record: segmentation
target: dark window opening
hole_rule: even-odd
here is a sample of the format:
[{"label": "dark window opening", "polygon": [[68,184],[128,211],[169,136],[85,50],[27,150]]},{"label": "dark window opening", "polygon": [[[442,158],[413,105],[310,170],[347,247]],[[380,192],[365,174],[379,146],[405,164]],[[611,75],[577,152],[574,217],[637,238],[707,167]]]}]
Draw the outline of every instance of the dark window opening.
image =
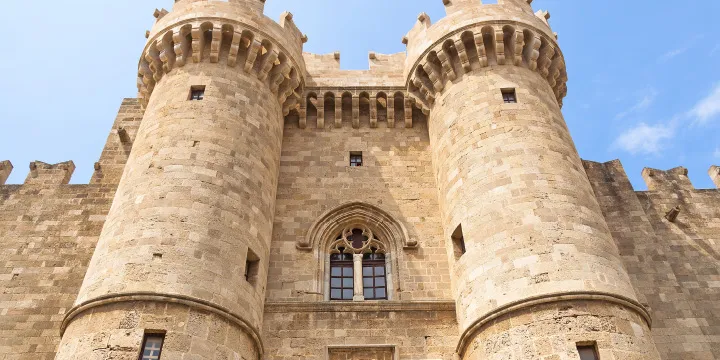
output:
[{"label": "dark window opening", "polygon": [[463,234],[462,229],[462,225],[458,225],[458,226],[451,236],[453,242],[453,246],[455,258],[457,260],[466,253],[466,248]]},{"label": "dark window opening", "polygon": [[354,278],[353,257],[353,253],[345,253],[345,248],[339,248],[340,253],[331,254],[330,259],[330,300],[353,300],[354,290]]},{"label": "dark window opening", "polygon": [[140,355],[140,360],[159,360],[161,355],[162,348],[165,336],[165,334],[159,334],[155,333],[149,334],[146,333],[143,340],[142,351]]},{"label": "dark window opening", "polygon": [[501,89],[502,93],[503,99],[505,103],[517,103],[517,99],[516,92],[514,88],[510,88],[512,89]]},{"label": "dark window opening", "polygon": [[577,349],[581,360],[599,360],[598,352],[597,351],[597,347],[595,343],[590,344],[578,344]]},{"label": "dark window opening", "polygon": [[387,300],[387,287],[384,254],[374,254],[367,254],[363,261],[363,294],[365,300]]},{"label": "dark window opening", "polygon": [[350,166],[353,167],[359,167],[363,166],[363,161],[362,152],[351,152],[350,155]]},{"label": "dark window opening", "polygon": [[193,86],[191,88],[189,100],[193,101],[199,101],[204,99],[205,90],[205,86]]},{"label": "dark window opening", "polygon": [[259,258],[252,250],[248,248],[247,256],[246,261],[245,271],[244,275],[247,282],[254,286],[257,284],[257,280],[259,271]]}]

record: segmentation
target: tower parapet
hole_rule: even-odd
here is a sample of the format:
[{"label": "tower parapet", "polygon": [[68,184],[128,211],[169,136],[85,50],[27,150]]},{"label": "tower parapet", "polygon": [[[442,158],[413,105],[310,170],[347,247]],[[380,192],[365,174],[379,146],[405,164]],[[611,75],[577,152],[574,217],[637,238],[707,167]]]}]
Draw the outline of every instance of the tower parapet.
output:
[{"label": "tower parapet", "polygon": [[466,73],[479,69],[497,65],[512,65],[529,69],[538,73],[547,80],[560,106],[567,92],[567,75],[564,57],[547,21],[549,14],[545,11],[533,12],[528,0],[500,0],[498,4],[483,4],[478,0],[444,0],[447,16],[433,25],[428,14],[420,14],[417,22],[403,40],[407,45],[407,57],[405,69],[408,90],[418,101],[426,111],[432,107],[438,92],[442,91],[448,82],[455,81]]},{"label": "tower parapet", "polygon": [[[567,74],[563,55],[549,26],[546,12],[533,13],[529,0],[504,0],[484,6],[479,0],[444,0],[448,16],[433,25],[424,13],[404,40],[408,48],[405,76],[407,89],[426,112],[444,228],[461,337],[456,351],[464,359],[526,359],[538,340],[552,338],[553,348],[541,354],[546,357],[566,357],[580,343],[596,343],[602,357],[620,351],[624,356],[659,359],[649,331],[649,313],[638,301],[560,110],[566,91]],[[614,339],[625,339],[620,349]],[[586,327],[588,323],[597,324],[597,329]]]},{"label": "tower parapet", "polygon": [[160,17],[149,33],[147,43],[140,60],[138,74],[138,87],[141,103],[146,104],[157,83],[166,74],[187,64],[204,62],[219,63],[228,67],[228,71],[242,71],[253,75],[270,86],[272,92],[283,106],[285,114],[298,103],[305,76],[305,69],[302,48],[307,39],[293,22],[293,15],[288,12],[282,14],[278,24],[263,14],[264,0],[232,0],[228,2],[214,1],[182,0],[175,3],[173,11]]},{"label": "tower parapet", "polygon": [[8,160],[5,160],[0,162],[0,185],[4,185],[10,175],[12,171],[13,167],[12,163]]},{"label": "tower parapet", "polygon": [[713,182],[718,189],[720,189],[720,166],[712,165],[708,172]]},{"label": "tower parapet", "polygon": [[[176,360],[206,349],[201,358],[261,359],[264,347],[260,337],[283,134],[283,116],[298,105],[306,72],[301,50],[306,39],[294,24],[290,13],[284,13],[278,24],[263,15],[264,0],[199,1],[178,0],[170,11],[156,10],[157,21],[150,32],[139,63],[139,99],[145,110],[142,122],[132,137],[132,149],[74,308],[69,310],[62,324],[63,337],[57,359],[73,359],[95,356],[99,351],[112,352],[113,357],[136,358],[146,332],[164,333],[168,341],[161,356]],[[117,129],[121,143],[131,140],[125,129]],[[89,344],[102,337],[102,351]]]}]

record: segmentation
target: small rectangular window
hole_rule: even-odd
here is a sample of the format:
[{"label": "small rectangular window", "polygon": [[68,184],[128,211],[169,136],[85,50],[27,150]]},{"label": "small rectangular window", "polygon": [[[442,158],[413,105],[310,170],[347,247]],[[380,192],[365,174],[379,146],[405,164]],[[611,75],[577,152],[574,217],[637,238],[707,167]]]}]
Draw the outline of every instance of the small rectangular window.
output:
[{"label": "small rectangular window", "polygon": [[599,360],[596,343],[586,344],[578,344],[577,349],[581,360]]},{"label": "small rectangular window", "polygon": [[253,287],[257,284],[257,280],[259,271],[259,257],[248,247],[245,270],[245,277],[246,281],[250,283]]},{"label": "small rectangular window", "polygon": [[193,101],[199,101],[204,99],[205,90],[205,86],[192,86],[191,88],[189,100]]},{"label": "small rectangular window", "polygon": [[516,92],[514,88],[510,88],[508,89],[503,89],[501,90],[504,102],[507,103],[517,103],[517,99]]},{"label": "small rectangular window", "polygon": [[362,152],[351,152],[350,155],[350,166],[353,167],[359,167],[363,166],[363,161]]},{"label": "small rectangular window", "polygon": [[140,360],[159,360],[160,358],[163,345],[165,337],[165,334],[151,333],[150,334],[146,333],[143,340],[142,350],[140,356]]}]

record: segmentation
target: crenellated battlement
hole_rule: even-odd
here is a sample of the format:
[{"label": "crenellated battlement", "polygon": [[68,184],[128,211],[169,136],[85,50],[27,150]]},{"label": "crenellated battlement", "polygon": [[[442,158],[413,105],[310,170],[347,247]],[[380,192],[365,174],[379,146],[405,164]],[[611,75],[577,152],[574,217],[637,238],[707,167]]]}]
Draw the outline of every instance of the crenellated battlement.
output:
[{"label": "crenellated battlement", "polygon": [[34,185],[45,186],[64,185],[68,184],[75,169],[75,164],[71,161],[54,164],[50,164],[39,161],[30,162],[30,171],[25,181],[24,185]]},{"label": "crenellated battlement", "polygon": [[644,168],[642,171],[642,176],[647,186],[649,191],[668,191],[689,190],[693,190],[695,189],[688,177],[688,172],[687,168],[681,167],[677,167],[666,171],[650,168]]},{"label": "crenellated battlement", "polygon": [[12,163],[8,160],[5,160],[0,162],[0,185],[4,185],[10,175],[12,171],[13,167]]},{"label": "crenellated battlement", "polygon": [[712,165],[708,172],[715,185],[719,190],[720,188],[720,166]]},{"label": "crenellated battlement", "polygon": [[445,87],[465,74],[478,69],[500,65],[509,65],[523,67],[535,71],[548,81],[560,106],[567,93],[567,75],[564,57],[548,24],[549,13],[541,10],[534,14],[528,0],[507,0],[485,5],[475,0],[444,0],[447,16],[434,24],[426,13],[421,13],[415,25],[403,39],[408,53],[405,68],[406,85],[410,94],[426,112],[432,107],[437,96]]},{"label": "crenellated battlement", "polygon": [[244,1],[215,2],[186,0],[177,2],[170,13],[156,12],[158,20],[148,35],[148,41],[139,64],[138,79],[139,98],[145,106],[157,83],[167,74],[190,63],[220,63],[235,69],[256,75],[259,80],[266,82],[281,104],[286,114],[296,106],[305,80],[305,69],[302,48],[307,39],[293,22],[293,14],[284,12],[277,23],[262,14],[264,1]]}]

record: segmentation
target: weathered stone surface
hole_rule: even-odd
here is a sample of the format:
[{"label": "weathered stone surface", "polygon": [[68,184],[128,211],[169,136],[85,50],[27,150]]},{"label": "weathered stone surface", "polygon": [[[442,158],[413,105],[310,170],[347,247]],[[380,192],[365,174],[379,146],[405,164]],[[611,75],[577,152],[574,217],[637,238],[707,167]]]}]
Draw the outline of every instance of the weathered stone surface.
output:
[{"label": "weathered stone surface", "polygon": [[[392,55],[369,53],[369,70],[340,70],[340,53],[323,55],[302,53],[304,37],[287,12],[276,22],[262,15],[265,0],[177,0],[171,11],[159,9],[138,67],[138,99],[124,99],[89,185],[68,185],[75,164],[33,162],[24,185],[4,185],[13,167],[7,160],[0,163],[0,360],[138,359],[145,333],[165,333],[162,359],[285,360],[509,359],[578,360],[578,344],[595,344],[601,359],[720,359],[720,190],[694,189],[684,168],[642,171],[650,191],[635,192],[618,160],[603,164],[580,160],[560,110],[568,88],[565,61],[545,11],[534,12],[528,0],[499,0],[497,4],[483,4],[478,0],[443,0],[448,16],[434,23],[424,13],[403,40],[408,51]],[[350,254],[351,301],[330,301],[330,253]],[[386,300],[365,300],[363,260],[383,254],[371,267],[384,273]],[[358,247],[342,239],[355,230],[368,239]],[[720,172],[715,165],[708,172],[720,188]],[[350,167],[350,158],[362,154],[362,167]],[[202,100],[192,100],[192,90],[203,90]]]}]

